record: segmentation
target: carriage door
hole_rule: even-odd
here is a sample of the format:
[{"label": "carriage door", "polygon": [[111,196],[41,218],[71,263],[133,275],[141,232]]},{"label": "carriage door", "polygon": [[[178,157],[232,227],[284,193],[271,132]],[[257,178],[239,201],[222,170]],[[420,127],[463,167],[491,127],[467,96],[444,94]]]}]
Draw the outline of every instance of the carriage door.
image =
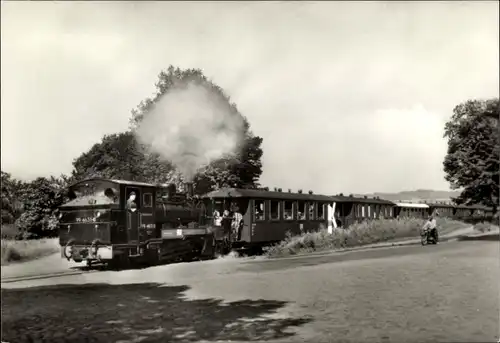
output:
[{"label": "carriage door", "polygon": [[127,230],[128,242],[134,244],[139,244],[139,213],[141,206],[141,195],[140,189],[133,187],[126,187],[126,200],[125,204],[127,213]]}]

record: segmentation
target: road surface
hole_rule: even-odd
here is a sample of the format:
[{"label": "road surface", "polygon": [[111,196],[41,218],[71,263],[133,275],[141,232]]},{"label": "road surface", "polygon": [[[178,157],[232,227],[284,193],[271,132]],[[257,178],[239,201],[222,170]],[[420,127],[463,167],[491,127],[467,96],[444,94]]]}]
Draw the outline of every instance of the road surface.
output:
[{"label": "road surface", "polygon": [[500,250],[498,242],[455,242],[432,246],[412,246],[340,253],[324,256],[311,256],[273,261],[229,259],[161,266],[144,269],[115,272],[111,271],[2,284],[2,342],[26,342],[44,339],[49,342],[76,341],[85,337],[94,342],[213,342],[217,341],[288,342],[497,342],[500,324],[499,315]]}]

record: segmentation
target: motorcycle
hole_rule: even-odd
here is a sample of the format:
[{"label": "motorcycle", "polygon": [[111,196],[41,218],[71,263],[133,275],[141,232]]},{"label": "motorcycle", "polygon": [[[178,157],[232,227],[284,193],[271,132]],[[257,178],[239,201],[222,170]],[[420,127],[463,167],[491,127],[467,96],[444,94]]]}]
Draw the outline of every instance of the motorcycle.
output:
[{"label": "motorcycle", "polygon": [[427,244],[437,244],[439,240],[437,231],[436,231],[434,236],[431,231],[431,229],[426,229],[421,231],[421,243],[423,246]]}]

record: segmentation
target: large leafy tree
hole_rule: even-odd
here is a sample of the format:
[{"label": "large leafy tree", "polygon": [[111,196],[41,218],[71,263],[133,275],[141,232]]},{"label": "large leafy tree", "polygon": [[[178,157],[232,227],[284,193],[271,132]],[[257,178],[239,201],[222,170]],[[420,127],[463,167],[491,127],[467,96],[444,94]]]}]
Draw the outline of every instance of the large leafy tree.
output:
[{"label": "large leafy tree", "polygon": [[24,205],[24,210],[16,222],[18,228],[29,237],[35,238],[53,236],[57,236],[58,208],[65,200],[65,189],[67,185],[67,177],[58,178],[52,177],[48,178],[40,177],[31,182],[25,183],[19,196]]},{"label": "large leafy tree", "polygon": [[445,136],[448,140],[448,151],[443,163],[446,179],[454,189],[462,188],[463,190],[459,197],[453,200],[458,204],[482,204],[493,207],[497,211],[499,196],[499,156],[500,152],[499,135],[499,121],[500,109],[499,98],[487,100],[470,100],[456,106],[452,118],[445,126]]},{"label": "large leafy tree", "polygon": [[166,175],[173,169],[169,163],[163,163],[159,161],[157,156],[145,152],[137,141],[135,135],[130,131],[104,136],[101,142],[94,144],[88,151],[81,154],[73,163],[74,168],[72,174],[73,180],[78,180],[95,177],[109,178],[148,182],[162,182],[166,181]]},{"label": "large leafy tree", "polygon": [[13,224],[17,218],[18,219],[22,212],[23,208],[23,204],[21,198],[22,189],[24,185],[24,183],[12,177],[11,174],[1,171],[1,193],[2,199],[1,216],[2,224]]},{"label": "large leafy tree", "polygon": [[179,87],[188,83],[202,84],[206,87],[210,87],[215,93],[227,103],[233,114],[242,118],[244,123],[245,138],[235,154],[213,161],[196,175],[194,180],[196,193],[200,194],[223,186],[244,187],[258,187],[258,180],[262,172],[262,138],[254,135],[246,118],[241,115],[235,105],[221,88],[205,77],[200,69],[189,69],[183,70],[170,66],[167,70],[160,73],[156,85],[156,95],[152,98],[144,99],[132,112],[130,131],[106,136],[89,150],[78,157],[73,164],[74,168],[72,176],[74,180],[92,177],[116,178],[157,183],[175,183],[179,185],[183,182],[183,177],[175,169],[170,162],[161,160],[157,154],[150,153],[146,147],[139,144],[133,132],[159,99],[175,87]]},{"label": "large leafy tree", "polygon": [[[239,116],[243,120],[244,126],[245,137],[238,150],[235,154],[213,161],[199,172],[194,179],[196,193],[204,193],[225,186],[251,188],[257,187],[259,178],[262,173],[262,165],[261,160],[263,153],[261,146],[262,144],[262,138],[254,135],[251,131],[249,121],[238,110],[236,104],[234,104],[224,90],[206,77],[200,69],[188,69],[182,70],[170,65],[167,70],[160,73],[156,85],[156,95],[152,98],[148,98],[142,101],[137,108],[132,111],[131,126],[133,131],[162,96],[166,94],[175,87],[183,87],[189,83],[200,84],[210,89],[220,98],[225,102],[235,116]],[[177,177],[177,180],[182,180],[182,177]],[[160,166],[162,162],[158,162]]]}]

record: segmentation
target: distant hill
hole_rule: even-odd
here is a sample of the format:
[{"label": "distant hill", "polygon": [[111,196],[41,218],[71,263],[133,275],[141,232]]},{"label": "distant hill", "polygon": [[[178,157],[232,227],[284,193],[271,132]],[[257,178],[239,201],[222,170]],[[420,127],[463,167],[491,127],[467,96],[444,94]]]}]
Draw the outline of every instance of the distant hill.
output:
[{"label": "distant hill", "polygon": [[370,194],[359,194],[356,196],[379,197],[391,201],[413,201],[411,202],[426,201],[430,202],[437,201],[449,201],[460,194],[460,191],[446,191],[424,190],[418,190],[414,191],[404,191],[397,193],[383,193],[377,192]]}]

